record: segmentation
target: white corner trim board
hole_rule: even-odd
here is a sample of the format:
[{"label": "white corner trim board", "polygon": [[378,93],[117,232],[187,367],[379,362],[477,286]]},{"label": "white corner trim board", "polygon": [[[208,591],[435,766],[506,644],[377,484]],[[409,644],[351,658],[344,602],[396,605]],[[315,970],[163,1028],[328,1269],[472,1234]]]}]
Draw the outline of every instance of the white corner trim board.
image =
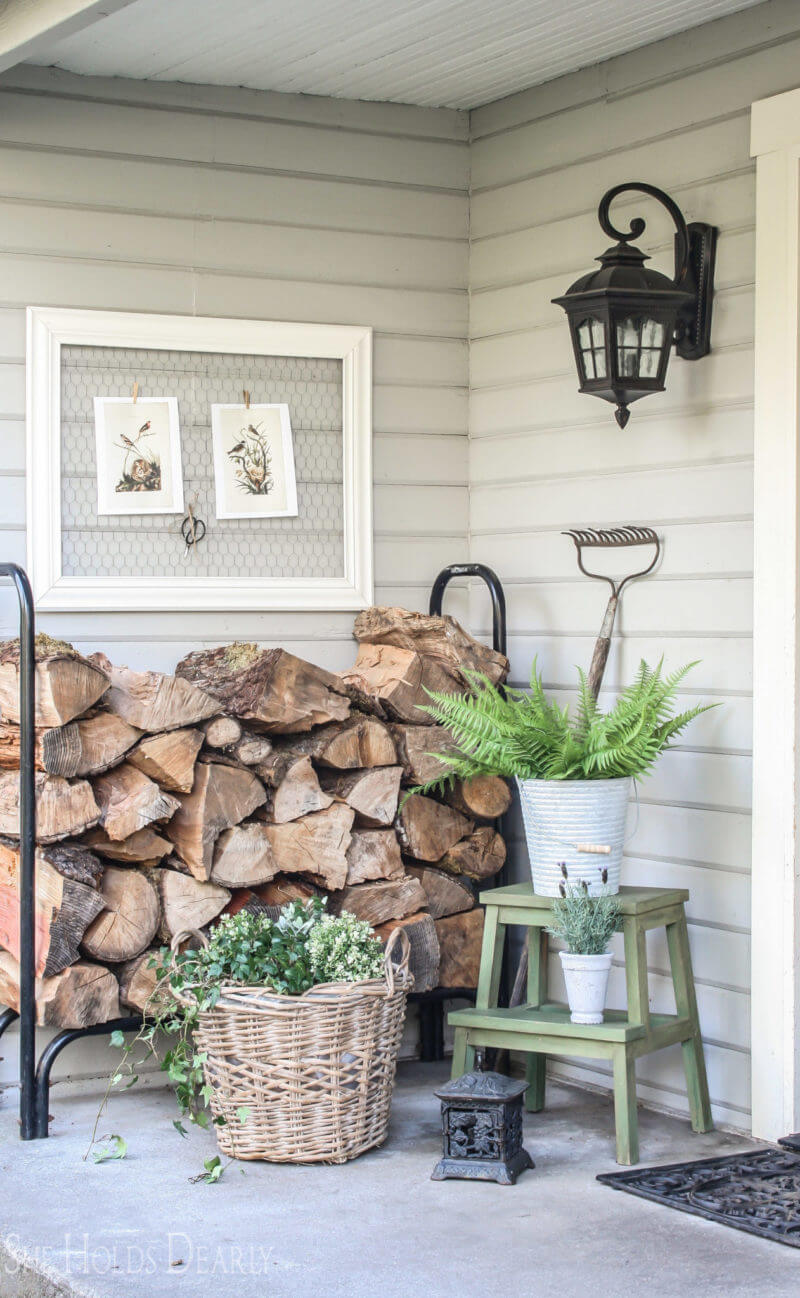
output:
[{"label": "white corner trim board", "polygon": [[[28,566],[37,607],[42,611],[276,610],[347,611],[369,606],[373,601],[372,514],[372,329],[359,326],[292,323],[30,307],[27,312],[27,470]],[[338,359],[342,361],[343,568],[341,577],[269,579],[255,575],[192,579],[177,571],[175,577],[77,577],[62,574],[61,477],[61,347],[69,344],[86,346],[198,351],[203,352]]]},{"label": "white corner trim board", "polygon": [[797,813],[800,784],[800,750],[798,746],[798,709],[800,702],[800,638],[797,631],[800,606],[800,495],[798,491],[800,406],[797,351],[800,344],[800,89],[752,105],[751,152],[757,159],[754,481],[754,763],[752,885],[752,1108],[754,1136],[771,1140],[800,1128],[800,890]]}]

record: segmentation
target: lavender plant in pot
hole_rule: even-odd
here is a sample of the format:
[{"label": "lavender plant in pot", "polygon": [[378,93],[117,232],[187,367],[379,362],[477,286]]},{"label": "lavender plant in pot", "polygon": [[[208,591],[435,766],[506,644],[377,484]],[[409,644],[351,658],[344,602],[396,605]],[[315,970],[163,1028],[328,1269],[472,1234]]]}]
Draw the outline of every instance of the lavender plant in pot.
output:
[{"label": "lavender plant in pot", "polygon": [[571,1020],[579,1024],[602,1024],[612,955],[607,946],[620,921],[620,907],[615,897],[606,891],[592,897],[587,883],[570,884],[566,866],[562,865],[562,880],[559,886],[559,896],[553,900],[552,919],[548,932],[565,943],[568,949],[559,953],[565,980]]}]

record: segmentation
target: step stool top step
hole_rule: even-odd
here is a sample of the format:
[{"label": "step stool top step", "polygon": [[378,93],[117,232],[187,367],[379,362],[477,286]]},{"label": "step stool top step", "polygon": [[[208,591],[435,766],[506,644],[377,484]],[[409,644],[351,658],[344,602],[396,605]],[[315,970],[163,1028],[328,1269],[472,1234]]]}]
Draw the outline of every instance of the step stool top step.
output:
[{"label": "step stool top step", "polygon": [[[684,903],[689,899],[689,890],[622,886],[617,897],[622,915],[636,915]],[[554,898],[534,894],[531,882],[524,882],[482,891],[479,897],[481,904],[488,906],[518,907],[529,909],[551,910]]]},{"label": "step stool top step", "polygon": [[[626,1011],[606,1010],[603,1024],[587,1025],[572,1023],[568,1007],[560,1004],[547,1003],[537,1008],[528,1007],[487,1009],[470,1008],[449,1012],[448,1024],[453,1027],[496,1030],[551,1036],[555,1038],[581,1038],[599,1041],[623,1043],[644,1037],[646,1030],[643,1025],[629,1023]],[[651,1022],[655,1027],[670,1022],[677,1016],[651,1015]]]}]

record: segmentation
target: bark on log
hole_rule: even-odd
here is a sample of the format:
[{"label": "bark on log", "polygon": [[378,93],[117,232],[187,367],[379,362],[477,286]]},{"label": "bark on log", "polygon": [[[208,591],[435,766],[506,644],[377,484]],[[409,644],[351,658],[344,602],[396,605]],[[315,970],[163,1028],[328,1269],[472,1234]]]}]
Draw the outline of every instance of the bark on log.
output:
[{"label": "bark on log", "polygon": [[403,850],[416,859],[430,862],[437,861],[472,829],[472,823],[454,809],[422,795],[412,794],[402,803],[397,819],[397,832]]},{"label": "bark on log", "polygon": [[319,780],[309,757],[297,755],[291,751],[281,752],[276,751],[254,768],[267,787],[267,796],[259,816],[270,823],[284,823],[329,807],[333,801],[333,797],[322,790]]},{"label": "bark on log", "polygon": [[314,726],[345,719],[349,712],[349,700],[337,677],[280,649],[261,650],[254,644],[234,644],[217,649],[198,651],[189,655],[179,663],[176,672],[179,677],[192,682],[214,697],[226,712],[270,733],[278,734],[307,731]]},{"label": "bark on log", "polygon": [[127,761],[166,790],[179,793],[190,793],[193,785],[196,758],[204,739],[203,731],[189,727],[146,737],[129,753]]},{"label": "bark on log", "polygon": [[117,963],[128,960],[139,954],[151,944],[158,930],[160,909],[157,893],[149,877],[139,870],[110,866],[105,870],[99,889],[104,908],[84,934],[81,948],[90,956],[101,961]]},{"label": "bark on log", "polygon": [[212,882],[206,882],[173,870],[160,868],[152,872],[161,905],[161,919],[158,928],[159,939],[168,945],[176,934],[189,929],[201,929],[218,917],[232,897],[228,889]]},{"label": "bark on log", "polygon": [[505,863],[506,857],[506,846],[502,836],[489,826],[480,826],[468,837],[450,847],[436,863],[438,867],[454,874],[462,874],[476,881],[481,881],[491,877],[498,873]]},{"label": "bark on log", "polygon": [[[47,843],[78,836],[98,822],[101,812],[90,786],[85,780],[68,781],[62,777],[37,772],[35,782],[36,820],[36,842]],[[19,778],[17,772],[1,772],[0,777],[0,834],[18,838],[20,831]]]},{"label": "bark on log", "polygon": [[348,865],[346,853],[349,847],[354,816],[352,809],[343,804],[334,804],[328,808],[288,823],[265,826],[275,856],[283,873],[301,873],[320,886],[332,890],[344,888],[347,879]]},{"label": "bark on log", "polygon": [[392,646],[415,652],[440,664],[442,668],[462,681],[461,689],[468,684],[462,668],[483,673],[495,684],[506,680],[509,667],[507,658],[482,644],[466,632],[454,618],[410,611],[403,608],[381,606],[365,609],[355,619],[354,634],[359,643]]},{"label": "bark on log", "polygon": [[478,982],[484,921],[484,910],[480,907],[467,912],[436,920],[435,925],[440,951],[439,985],[443,987],[475,987]]},{"label": "bark on log", "polygon": [[347,851],[348,872],[346,882],[348,886],[379,879],[392,879],[403,875],[403,864],[399,844],[393,829],[357,829],[352,832],[350,845]]},{"label": "bark on log", "polygon": [[[67,1029],[83,1028],[106,1022],[120,1017],[118,985],[113,973],[101,965],[81,961],[51,977],[37,979],[35,990],[36,1002],[36,1021],[39,1026]],[[20,972],[17,960],[7,952],[0,952],[0,1002],[19,1012],[20,1006]]]},{"label": "bark on log", "polygon": [[[35,756],[36,769],[70,778],[98,773],[117,764],[142,734],[114,714],[102,712],[96,715],[73,721],[64,726],[37,730]],[[11,722],[0,722],[0,769],[18,770],[20,765],[20,728]]]},{"label": "bark on log", "polygon": [[153,1011],[163,995],[168,997],[169,993],[165,986],[157,994],[158,978],[157,969],[149,964],[155,953],[155,949],[149,949],[140,955],[122,964],[118,969],[119,997],[122,1005],[141,1013]]},{"label": "bark on log", "polygon": [[300,900],[305,901],[314,896],[319,895],[319,889],[303,879],[287,877],[280,875],[269,882],[254,889],[255,895],[265,904],[270,907],[279,909],[293,900]]},{"label": "bark on log", "polygon": [[356,814],[356,825],[366,828],[378,828],[391,825],[397,813],[402,772],[402,767],[382,766],[340,774],[321,773],[320,780],[323,790],[337,800],[350,806]]},{"label": "bark on log", "polygon": [[107,836],[114,841],[122,841],[149,825],[169,820],[181,806],[176,798],[162,791],[157,783],[150,779],[141,771],[126,761],[121,766],[94,778],[93,785],[100,812],[100,823]]},{"label": "bark on log", "polygon": [[282,746],[289,747],[296,753],[311,757],[316,764],[336,770],[348,770],[362,768],[396,765],[397,755],[394,740],[387,725],[375,718],[353,713],[347,721],[322,727],[299,739],[284,741]]},{"label": "bark on log", "polygon": [[96,654],[89,660],[107,672],[112,683],[103,702],[108,709],[141,730],[153,733],[195,725],[219,712],[218,703],[186,680],[156,672],[137,672],[125,667],[113,666],[103,654]]},{"label": "bark on log", "polygon": [[235,889],[231,894],[231,898],[222,912],[222,916],[233,916],[244,910],[251,914],[262,914],[271,917],[276,917],[279,912],[279,907],[271,907],[262,901],[254,890],[246,888]]},{"label": "bark on log", "polygon": [[392,919],[400,919],[418,911],[426,905],[425,893],[418,881],[408,876],[393,880],[383,880],[346,887],[330,899],[329,908],[334,913],[349,912],[364,920],[374,927]]},{"label": "bark on log", "polygon": [[391,729],[397,747],[398,759],[403,766],[405,782],[414,785],[422,785],[439,778],[445,769],[438,755],[445,756],[454,751],[454,742],[451,734],[446,728],[434,725],[409,725],[393,724]]},{"label": "bark on log", "polygon": [[148,826],[119,841],[111,840],[102,828],[95,828],[85,835],[83,841],[86,845],[104,857],[116,862],[148,866],[156,864],[172,851],[172,844],[155,830]]},{"label": "bark on log", "polygon": [[280,867],[274,855],[265,823],[250,822],[235,826],[221,833],[215,845],[211,878],[214,882],[230,888],[253,887],[268,882],[278,874]]},{"label": "bark on log", "polygon": [[408,874],[417,879],[424,891],[426,898],[426,909],[436,919],[471,910],[475,905],[475,895],[467,884],[447,873],[432,867],[409,865],[407,867]]},{"label": "bark on log", "polygon": [[181,795],[178,809],[166,827],[165,832],[182,860],[197,879],[207,880],[211,874],[214,846],[220,833],[249,816],[265,801],[266,793],[261,782],[250,770],[233,768],[213,762],[197,765],[194,785],[190,794]]},{"label": "bark on log", "polygon": [[[55,727],[64,725],[85,712],[108,690],[109,680],[101,666],[83,657],[69,645],[39,634],[36,638],[36,655],[35,724],[39,727]],[[18,639],[6,642],[0,649],[0,709],[5,720],[16,723],[20,721],[19,698],[20,643]]]},{"label": "bark on log", "polygon": [[494,820],[505,814],[511,803],[511,790],[507,781],[499,776],[484,775],[475,777],[465,782],[458,781],[444,793],[444,798],[447,803],[471,818],[478,820]]},{"label": "bark on log", "polygon": [[408,935],[410,946],[409,969],[414,978],[414,992],[424,992],[433,990],[439,983],[439,945],[434,921],[428,913],[419,912],[398,920],[393,920],[375,927],[374,931],[385,945],[396,928],[402,928]]},{"label": "bark on log", "polygon": [[[102,865],[92,853],[76,845],[59,845],[37,847],[36,858],[35,942],[37,975],[54,976],[78,959],[79,946],[86,930],[104,908],[104,902],[97,889],[102,872]],[[0,839],[0,945],[18,958],[20,953],[20,856],[18,844]]]}]

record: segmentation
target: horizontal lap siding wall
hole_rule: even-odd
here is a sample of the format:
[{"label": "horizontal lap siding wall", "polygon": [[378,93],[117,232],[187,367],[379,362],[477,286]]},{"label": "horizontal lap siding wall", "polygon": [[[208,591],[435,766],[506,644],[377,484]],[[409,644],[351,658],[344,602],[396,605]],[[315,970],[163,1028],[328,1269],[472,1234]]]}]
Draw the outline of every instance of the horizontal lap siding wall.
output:
[{"label": "horizontal lap siding wall", "polygon": [[[748,155],[750,102],[798,85],[800,15],[795,4],[766,5],[477,110],[472,115],[470,480],[472,557],[494,565],[507,587],[513,679],[521,682],[536,653],[547,684],[566,702],[578,663],[587,667],[605,601],[604,587],[578,576],[572,544],[559,531],[574,525],[654,524],[666,539],[658,574],[626,591],[606,679],[612,691],[628,678],[642,655],[653,661],[665,651],[668,667],[701,657],[681,697],[686,706],[706,697],[723,705],[699,720],[640,790],[639,828],[629,845],[624,876],[629,882],[689,887],[690,936],[711,1089],[718,1120],[749,1126],[749,888],[750,842],[753,304],[754,168]],[[688,217],[720,226],[712,356],[694,365],[672,358],[666,393],[635,404],[627,430],[618,430],[610,406],[579,395],[565,317],[550,301],[586,270],[607,242],[596,222],[596,205],[607,187],[626,180],[648,180],[672,193]],[[679,1048],[642,1060],[639,1075],[641,1097],[686,1110]],[[671,267],[670,219],[650,200],[624,197],[614,207],[619,226],[640,212],[648,219],[645,241],[659,269]],[[671,1008],[666,947],[654,934],[649,944],[654,1009]],[[610,1003],[625,1003],[620,946],[616,944]],[[611,1083],[601,1068],[559,1066],[565,1072],[604,1085]],[[483,593],[474,596],[473,625],[489,629]],[[522,878],[528,863],[515,820],[515,868]]]},{"label": "horizontal lap siding wall", "polygon": [[[374,446],[376,600],[425,607],[432,579],[443,564],[465,556],[468,522],[467,453],[468,187],[469,155],[465,114],[205,87],[75,77],[49,70],[20,67],[0,78],[0,550],[4,557],[24,561],[24,370],[25,306],[33,304],[372,325],[375,331]],[[354,658],[349,614],[170,615],[85,614],[42,618],[42,625],[88,651],[102,647],[120,661],[169,668],[189,648],[243,637],[278,643],[330,668],[344,667]],[[0,636],[12,633],[15,607],[5,594],[0,605]]]}]

